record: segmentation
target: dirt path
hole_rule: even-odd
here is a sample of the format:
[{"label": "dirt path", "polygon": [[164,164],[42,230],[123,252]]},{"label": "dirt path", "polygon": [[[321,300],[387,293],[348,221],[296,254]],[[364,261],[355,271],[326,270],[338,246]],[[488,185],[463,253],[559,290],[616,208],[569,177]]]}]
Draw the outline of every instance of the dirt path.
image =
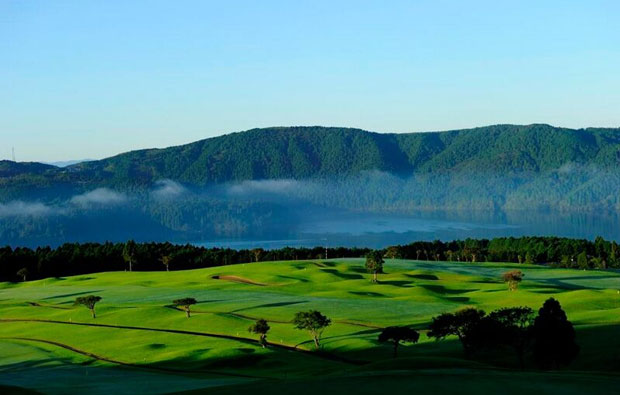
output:
[{"label": "dirt path", "polygon": [[[55,320],[35,319],[2,318],[0,322],[36,322],[58,324],[109,328],[157,332],[161,332],[185,335],[199,336],[224,339],[231,340],[253,345],[259,345],[258,340],[242,337],[230,335],[211,333],[171,329],[153,328],[131,326],[103,324],[76,322],[71,322]],[[298,348],[295,346],[278,343],[267,342],[267,345],[274,348],[297,352],[322,358],[354,365],[363,365],[367,361],[352,360],[332,354],[324,353],[320,353],[308,350]]]}]

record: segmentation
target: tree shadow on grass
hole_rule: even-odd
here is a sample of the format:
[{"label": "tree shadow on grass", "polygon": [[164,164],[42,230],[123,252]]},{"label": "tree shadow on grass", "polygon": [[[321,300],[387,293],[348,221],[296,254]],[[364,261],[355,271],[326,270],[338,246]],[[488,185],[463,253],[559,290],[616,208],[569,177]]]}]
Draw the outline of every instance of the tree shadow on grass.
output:
[{"label": "tree shadow on grass", "polygon": [[210,303],[223,302],[228,300],[226,299],[220,299],[218,300],[214,299],[212,300],[205,300],[197,301],[197,304],[206,304]]},{"label": "tree shadow on grass", "polygon": [[[22,370],[48,366],[57,362],[66,365],[74,365],[77,363],[69,358],[55,357],[50,357],[50,358],[31,360],[13,363],[12,364],[0,365],[0,373],[5,372],[16,370]],[[89,359],[88,362],[93,362],[94,360]]]},{"label": "tree shadow on grass", "polygon": [[34,302],[27,302],[28,305],[35,307],[40,307],[56,309],[65,310],[71,310],[71,308],[70,307],[66,307],[53,305],[41,305],[40,303]]},{"label": "tree shadow on grass", "polygon": [[470,301],[470,298],[468,297],[458,296],[454,296],[452,297],[445,297],[444,299],[454,302],[463,303]]},{"label": "tree shadow on grass", "polygon": [[582,276],[561,277],[556,281],[577,280],[594,280],[607,279],[611,278],[620,280],[620,276],[616,275],[605,275],[589,276],[586,275]]},{"label": "tree shadow on grass", "polygon": [[301,301],[280,302],[274,303],[270,303],[254,306],[246,307],[234,310],[231,312],[237,312],[256,309],[262,308],[279,307],[294,305],[299,304],[307,303],[307,301],[305,300],[299,300]]},{"label": "tree shadow on grass", "polygon": [[[540,293],[559,293],[579,290],[592,289],[591,287],[588,287],[572,284],[567,283],[561,280],[555,279],[548,279],[532,285],[523,287],[533,292]],[[539,288],[537,289],[532,289],[530,288]]]},{"label": "tree shadow on grass", "polygon": [[335,269],[322,269],[320,270],[326,273],[331,274],[345,280],[356,280],[365,278],[362,275],[358,274],[352,274],[342,273]]},{"label": "tree shadow on grass", "polygon": [[366,291],[367,292],[361,291],[349,291],[349,293],[354,295],[361,296],[380,297],[384,297],[387,296],[381,293]]},{"label": "tree shadow on grass", "polygon": [[399,287],[410,288],[414,287],[413,283],[409,281],[397,280],[391,280],[383,281],[381,280],[377,282],[382,285],[388,285],[395,286]]},{"label": "tree shadow on grass", "polygon": [[477,289],[450,289],[445,287],[441,285],[429,284],[420,284],[419,286],[430,291],[441,294],[461,294],[470,292],[477,291]]},{"label": "tree shadow on grass", "polygon": [[[207,311],[203,311],[193,308],[195,309],[191,309],[191,314],[231,314],[226,312],[224,313],[215,312]],[[172,310],[186,312],[182,308],[176,305],[170,304],[162,306],[165,308],[172,309]],[[204,302],[197,302],[197,304],[203,303]],[[205,301],[204,303],[207,303],[211,301],[209,301]]]},{"label": "tree shadow on grass", "polygon": [[541,289],[541,287],[537,287],[537,289],[525,288],[522,289],[526,289],[530,292],[540,294],[556,294],[568,292],[572,291],[568,289],[561,289],[553,287],[545,287]]},{"label": "tree shadow on grass", "polygon": [[[343,334],[344,335],[323,336],[321,339],[321,344],[326,345],[343,338],[349,338],[357,336],[377,335],[383,330],[380,328],[371,328],[359,331],[351,333]],[[304,345],[313,345],[313,340],[309,339],[301,342],[294,346],[297,347]]]},{"label": "tree shadow on grass", "polygon": [[293,280],[305,283],[309,282],[309,280],[308,279],[296,277],[283,275],[277,275],[278,278]]},{"label": "tree shadow on grass", "polygon": [[170,359],[160,362],[149,364],[147,365],[152,368],[161,368],[165,369],[170,368],[186,370],[189,372],[198,373],[204,370],[216,370],[220,369],[225,370],[232,369],[236,372],[244,368],[252,368],[270,357],[264,354],[255,354],[255,351],[245,348],[239,348],[239,354],[225,357],[211,358],[205,359],[204,351],[200,350],[193,351],[188,354],[178,358]]},{"label": "tree shadow on grass", "polygon": [[439,280],[439,277],[435,275],[431,274],[409,274],[405,273],[404,276],[415,279],[426,280],[431,280],[436,281],[434,280]]},{"label": "tree shadow on grass", "polygon": [[88,291],[80,292],[68,294],[56,295],[44,298],[43,299],[43,300],[56,299],[67,297],[77,296],[79,295],[92,294],[103,291],[101,290],[92,290]]},{"label": "tree shadow on grass", "polygon": [[335,267],[335,263],[331,262],[311,262],[316,266],[321,268],[330,267]]}]

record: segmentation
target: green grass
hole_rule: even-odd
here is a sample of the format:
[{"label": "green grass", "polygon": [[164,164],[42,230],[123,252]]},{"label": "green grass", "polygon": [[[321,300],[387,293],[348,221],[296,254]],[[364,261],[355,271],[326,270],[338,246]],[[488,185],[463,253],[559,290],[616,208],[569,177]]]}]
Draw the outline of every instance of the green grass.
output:
[{"label": "green grass", "polygon": [[[346,387],[367,394],[390,385],[405,389],[471,392],[484,387],[490,391],[522,392],[535,388],[571,393],[580,391],[609,392],[619,384],[620,360],[620,274],[612,271],[582,271],[509,264],[480,264],[406,261],[388,261],[377,285],[370,282],[360,258],[323,261],[301,261],[248,264],[178,272],[111,272],[14,284],[0,282],[0,386],[13,386],[50,393],[66,393],[68,388],[94,393],[161,393],[186,391],[235,392],[251,388],[257,392],[284,391],[293,384],[299,393],[308,393],[320,386],[342,392]],[[435,343],[423,334],[419,344],[401,347],[399,360],[391,359],[391,349],[375,341],[382,326],[411,324],[424,331],[432,316],[471,305],[489,311],[500,307],[526,305],[537,310],[549,296],[558,299],[577,329],[581,353],[567,371],[548,373],[516,371],[516,359],[510,351],[482,354],[465,361],[459,343],[453,339]],[[290,321],[297,311],[318,309],[334,322],[324,333],[322,352],[313,352],[308,334],[294,329]],[[256,318],[267,319],[272,329],[267,336],[272,345],[263,350],[247,329]],[[498,277],[504,270],[518,266],[526,276],[518,291],[510,293]],[[103,296],[93,320],[87,308],[72,305],[75,297],[89,294]],[[171,306],[172,299],[192,296],[200,302],[193,307],[191,318]]]}]

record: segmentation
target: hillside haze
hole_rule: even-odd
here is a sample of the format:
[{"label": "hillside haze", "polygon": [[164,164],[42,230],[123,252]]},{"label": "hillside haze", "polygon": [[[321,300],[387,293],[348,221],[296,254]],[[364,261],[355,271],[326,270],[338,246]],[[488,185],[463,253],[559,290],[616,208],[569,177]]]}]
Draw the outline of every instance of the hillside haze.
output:
[{"label": "hillside haze", "polygon": [[70,240],[110,240],[133,236],[142,239],[210,240],[218,238],[286,237],[308,227],[308,219],[316,220],[318,215],[332,216],[354,212],[396,215],[448,210],[470,213],[459,219],[500,214],[515,210],[542,211],[616,213],[619,206],[617,192],[620,187],[620,129],[569,129],[534,123],[530,125],[500,125],[455,131],[401,134],[375,133],[357,129],[317,127],[281,127],[247,130],[170,148],[133,151],[102,160],[84,162],[62,168],[38,163],[0,162],[0,242],[34,244],[52,242],[49,236],[59,233]]}]

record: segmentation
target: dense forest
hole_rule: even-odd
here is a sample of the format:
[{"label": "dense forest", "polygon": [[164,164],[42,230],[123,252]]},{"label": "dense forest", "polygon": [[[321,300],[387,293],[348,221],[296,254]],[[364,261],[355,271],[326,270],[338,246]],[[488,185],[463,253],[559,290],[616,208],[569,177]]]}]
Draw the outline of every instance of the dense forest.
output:
[{"label": "dense forest", "polygon": [[[198,247],[191,245],[179,245],[168,243],[137,243],[131,241],[124,243],[68,243],[55,248],[46,247],[33,249],[4,247],[0,249],[0,281],[30,280],[107,271],[141,271],[193,269],[251,262],[283,260],[301,260],[366,256],[372,250],[365,248],[326,248],[322,247],[306,248],[286,248],[270,250],[261,249],[243,250]],[[415,242],[405,245],[392,246],[378,251],[387,258],[410,259],[430,261],[491,262],[509,262],[529,264],[548,264],[561,267],[587,269],[620,268],[619,247],[617,243],[607,241],[599,237],[594,241],[552,237],[515,237],[486,240],[469,239],[446,242]]]}]

